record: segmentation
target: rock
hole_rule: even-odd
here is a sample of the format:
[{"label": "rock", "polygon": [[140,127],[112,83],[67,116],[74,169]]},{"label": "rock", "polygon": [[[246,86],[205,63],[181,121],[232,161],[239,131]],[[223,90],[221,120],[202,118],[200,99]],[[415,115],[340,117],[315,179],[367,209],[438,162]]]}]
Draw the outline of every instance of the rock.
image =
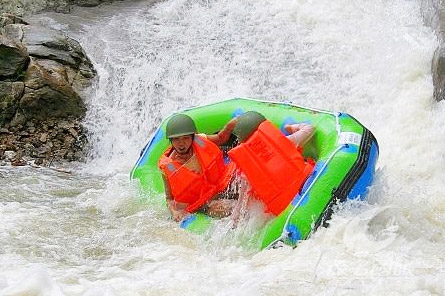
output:
[{"label": "rock", "polygon": [[41,146],[42,143],[39,141],[38,136],[31,136],[30,143],[34,145],[35,148],[36,146],[36,148]]},{"label": "rock", "polygon": [[9,124],[12,127],[23,125],[26,121],[27,119],[22,112],[16,112],[14,116],[14,117]]},{"label": "rock", "polygon": [[50,119],[45,122],[47,122],[47,126],[50,128],[56,127],[55,126],[56,124],[53,118],[52,120],[50,117]]},{"label": "rock", "polygon": [[47,141],[48,135],[47,133],[42,133],[39,138],[40,142],[45,143]]},{"label": "rock", "polygon": [[25,155],[30,155],[32,156],[35,152],[36,150],[34,146],[30,143],[26,143],[24,146]]},{"label": "rock", "polygon": [[10,151],[16,151],[17,149],[15,145],[10,141],[5,141],[7,142],[2,143],[2,147],[4,147],[2,149]]},{"label": "rock", "polygon": [[25,91],[23,96],[20,101],[20,108],[26,118],[34,118],[42,120],[49,117],[60,117],[73,116],[80,117],[84,116],[86,109],[84,103],[80,97],[70,86],[64,74],[51,69],[47,69],[36,62],[32,61],[25,76]]},{"label": "rock", "polygon": [[68,137],[67,135],[64,139],[64,146],[68,146],[69,147],[75,142],[75,138],[72,138],[74,137],[68,135]]},{"label": "rock", "polygon": [[68,13],[71,11],[71,7],[74,5],[89,7],[100,5],[102,3],[111,3],[115,0],[26,0],[28,1],[20,0],[2,0],[0,3],[0,11],[16,14],[14,15],[23,15],[32,14],[43,11],[53,11],[61,13]]},{"label": "rock", "polygon": [[59,131],[56,136],[55,139],[59,141],[57,141],[53,144],[59,146],[61,145],[59,144],[65,141],[65,137],[63,133],[63,131]]},{"label": "rock", "polygon": [[[22,19],[15,14],[9,13],[2,13],[0,16],[0,28],[4,27],[8,25],[15,24],[29,24]],[[0,10],[2,11],[6,11],[6,9],[4,10]]]},{"label": "rock", "polygon": [[31,14],[39,12],[46,10],[51,10],[56,12],[67,13],[70,11],[70,7],[69,2],[72,2],[72,0],[50,0],[52,1],[44,0],[33,0],[29,1],[17,0],[2,0],[0,3],[0,11],[4,11],[13,14],[22,16],[27,14]]},{"label": "rock", "polygon": [[29,55],[35,57],[42,59],[47,59],[52,60],[69,67],[77,71],[82,70],[81,73],[85,78],[90,78],[95,76],[96,72],[91,62],[78,42],[64,34],[63,32],[39,26],[26,26],[24,29],[23,43],[27,46]]},{"label": "rock", "polygon": [[0,80],[11,79],[17,79],[23,76],[25,70],[28,65],[29,61],[29,56],[27,51],[25,47],[20,43],[18,43],[2,34],[0,34]]},{"label": "rock", "polygon": [[46,146],[43,146],[37,149],[37,157],[41,158],[46,157],[48,157],[50,154],[51,150],[50,148]]},{"label": "rock", "polygon": [[31,26],[26,26],[24,29],[24,37],[22,42],[26,45],[31,56],[46,59],[51,59],[72,67],[77,67],[77,63],[71,53],[72,50],[68,41],[68,37],[60,31],[35,25]]},{"label": "rock", "polygon": [[[70,38],[60,31],[40,26],[31,26],[16,16],[3,13],[0,17],[0,149],[1,157],[6,159],[5,151],[18,151],[17,155],[7,158],[14,165],[22,165],[39,158],[44,163],[63,160],[78,160],[82,157],[84,147],[87,142],[86,131],[79,121],[85,114],[86,108],[79,94],[89,85],[96,74],[94,67],[78,42]],[[21,0],[0,0],[0,11],[37,11],[42,9],[61,10],[69,10],[70,4],[96,5],[104,1],[96,0],[56,0],[52,1],[42,0],[25,1]]]},{"label": "rock", "polygon": [[67,151],[69,150],[65,149],[61,149],[56,152],[56,156],[61,157],[59,158],[64,158],[68,153],[72,153]]},{"label": "rock", "polygon": [[97,6],[102,2],[99,0],[82,0],[84,1],[79,1],[78,4],[79,6],[88,7],[92,7]]},{"label": "rock", "polygon": [[16,152],[14,151],[8,150],[4,152],[5,159],[8,161],[10,161],[16,157]]},{"label": "rock", "polygon": [[21,158],[16,158],[18,159],[14,159],[11,161],[11,165],[14,166],[23,166],[27,165],[27,162]]},{"label": "rock", "polygon": [[19,101],[21,97],[24,92],[24,82],[4,82],[0,81],[0,126],[4,125],[5,123],[10,122],[13,118],[16,112],[19,105]]},{"label": "rock", "polygon": [[22,41],[24,34],[23,29],[23,25],[19,24],[12,24],[8,25],[3,28],[4,34],[5,35],[9,38],[16,42],[16,43],[20,43]]},{"label": "rock", "polygon": [[445,97],[445,49],[443,45],[440,45],[436,50],[433,56],[432,65],[432,69],[434,89],[434,97],[436,101],[442,101]]},{"label": "rock", "polygon": [[65,120],[60,120],[57,125],[58,128],[62,131],[66,129],[69,129],[71,127],[69,122]]},{"label": "rock", "polygon": [[73,128],[69,128],[69,131],[72,136],[76,138],[78,137],[78,132]]}]

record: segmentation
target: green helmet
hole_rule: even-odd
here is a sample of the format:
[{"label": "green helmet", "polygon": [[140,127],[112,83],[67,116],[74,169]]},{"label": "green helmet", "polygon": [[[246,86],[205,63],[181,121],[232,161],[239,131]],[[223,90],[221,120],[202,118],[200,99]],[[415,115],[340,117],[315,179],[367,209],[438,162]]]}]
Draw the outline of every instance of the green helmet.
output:
[{"label": "green helmet", "polygon": [[234,128],[233,133],[236,137],[237,136],[240,142],[245,142],[254,132],[262,122],[267,119],[261,114],[255,111],[249,111],[241,115],[240,115]]},{"label": "green helmet", "polygon": [[167,123],[166,130],[166,137],[169,139],[182,136],[187,135],[195,134],[197,131],[195,124],[193,120],[190,116],[183,114],[176,114],[171,117]]}]

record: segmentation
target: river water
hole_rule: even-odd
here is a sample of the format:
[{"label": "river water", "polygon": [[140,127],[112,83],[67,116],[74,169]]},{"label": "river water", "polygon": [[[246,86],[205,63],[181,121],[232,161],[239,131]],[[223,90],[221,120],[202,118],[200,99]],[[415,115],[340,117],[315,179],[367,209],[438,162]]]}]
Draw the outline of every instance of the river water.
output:
[{"label": "river water", "polygon": [[[278,0],[168,0],[154,5],[151,1],[118,2],[112,5],[76,10],[71,15],[41,14],[30,20],[64,31],[81,42],[98,71],[98,78],[86,99],[89,109],[85,122],[90,132],[91,154],[86,164],[70,164],[71,174],[45,169],[0,167],[0,295],[318,295],[445,295],[445,218],[444,103],[434,103],[430,63],[437,41],[431,29],[423,25],[419,2],[410,0]],[[215,233],[209,236],[195,236],[178,228],[162,205],[152,203],[160,196],[151,196],[144,202],[137,183],[129,180],[129,173],[144,145],[162,118],[176,109],[242,96],[289,102],[309,107],[350,113],[371,130],[379,141],[380,153],[375,181],[366,202],[349,202],[337,210],[328,229],[322,228],[295,249],[286,247],[258,252],[239,243],[237,235]]]}]

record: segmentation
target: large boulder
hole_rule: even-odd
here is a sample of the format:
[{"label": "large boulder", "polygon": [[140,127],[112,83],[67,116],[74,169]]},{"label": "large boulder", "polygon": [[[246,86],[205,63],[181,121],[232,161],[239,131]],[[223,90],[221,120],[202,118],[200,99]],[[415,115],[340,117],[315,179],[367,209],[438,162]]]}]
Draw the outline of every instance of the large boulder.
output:
[{"label": "large boulder", "polygon": [[15,80],[22,76],[28,64],[29,60],[29,56],[27,51],[25,47],[20,43],[18,43],[4,35],[0,33],[0,80],[12,79]]},{"label": "large boulder", "polygon": [[[6,155],[15,155],[14,160],[10,164],[21,165],[26,164],[26,157],[34,159],[36,164],[51,163],[58,160],[79,160],[82,156],[83,150],[87,142],[86,131],[83,127],[81,121],[87,110],[80,94],[90,84],[96,73],[92,64],[78,42],[67,36],[63,32],[38,26],[31,26],[18,17],[8,14],[0,14],[0,21],[0,166]],[[36,1],[36,5],[43,2]]]},{"label": "large boulder", "polygon": [[90,84],[91,79],[97,74],[91,62],[78,42],[59,31],[38,26],[24,26],[24,33],[22,41],[27,48],[29,55],[38,59],[39,60],[49,60],[54,61],[65,66],[67,73],[69,82],[75,91],[79,92]]},{"label": "large boulder", "polygon": [[14,125],[21,124],[26,120],[32,119],[43,120],[53,117],[60,118],[68,116],[82,118],[87,110],[79,94],[89,85],[96,74],[94,67],[79,43],[60,31],[39,26],[30,26],[20,18],[9,14],[1,14],[0,19],[0,80],[2,84],[0,88],[0,127],[10,123]]},{"label": "large boulder", "polygon": [[72,116],[81,117],[85,114],[86,108],[81,98],[72,88],[68,81],[66,69],[61,65],[56,62],[48,61],[44,63],[40,63],[37,61],[32,61],[29,66],[25,76],[25,88],[24,93],[20,101],[20,110],[27,119],[32,118],[42,120],[53,117],[63,117]]}]

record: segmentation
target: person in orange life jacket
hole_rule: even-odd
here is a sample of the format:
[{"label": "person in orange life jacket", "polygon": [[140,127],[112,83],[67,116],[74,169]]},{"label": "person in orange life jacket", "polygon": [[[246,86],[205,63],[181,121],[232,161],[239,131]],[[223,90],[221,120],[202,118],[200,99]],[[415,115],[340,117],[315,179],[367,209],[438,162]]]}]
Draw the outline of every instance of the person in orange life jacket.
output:
[{"label": "person in orange life jacket", "polygon": [[166,128],[166,135],[172,145],[164,153],[159,162],[159,166],[163,174],[167,204],[173,219],[178,222],[191,213],[199,211],[213,217],[224,217],[230,214],[235,201],[231,199],[224,199],[224,192],[231,182],[235,167],[234,163],[224,164],[223,155],[218,146],[227,142],[236,123],[236,117],[229,121],[219,133],[213,135],[197,134],[197,130],[193,119],[184,114],[175,114],[168,122]]},{"label": "person in orange life jacket", "polygon": [[278,215],[285,209],[299,191],[305,181],[312,171],[315,163],[311,159],[305,160],[302,154],[303,145],[307,143],[314,133],[314,127],[308,123],[289,124],[284,127],[290,135],[286,136],[260,113],[253,111],[248,111],[240,116],[233,131],[241,144],[230,150],[228,154],[251,185],[253,194],[264,203],[268,212]]}]

